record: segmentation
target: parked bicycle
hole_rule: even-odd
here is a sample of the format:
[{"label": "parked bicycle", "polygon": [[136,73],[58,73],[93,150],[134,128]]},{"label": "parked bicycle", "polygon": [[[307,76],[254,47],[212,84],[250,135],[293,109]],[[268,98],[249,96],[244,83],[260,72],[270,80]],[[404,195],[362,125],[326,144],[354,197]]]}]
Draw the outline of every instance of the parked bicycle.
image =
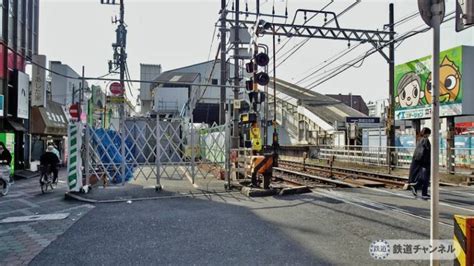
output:
[{"label": "parked bicycle", "polygon": [[54,186],[58,185],[56,180],[54,180],[54,176],[51,165],[43,166],[43,164],[40,168],[41,175],[40,176],[40,184],[41,190],[43,194],[46,193],[49,188],[51,189],[49,190],[54,190]]}]

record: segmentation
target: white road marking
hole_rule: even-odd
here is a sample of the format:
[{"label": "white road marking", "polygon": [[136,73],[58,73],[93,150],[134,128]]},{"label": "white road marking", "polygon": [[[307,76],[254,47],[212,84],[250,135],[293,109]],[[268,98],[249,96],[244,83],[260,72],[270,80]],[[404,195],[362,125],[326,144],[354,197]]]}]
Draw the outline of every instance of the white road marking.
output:
[{"label": "white road marking", "polygon": [[22,216],[10,217],[4,219],[0,221],[0,223],[4,224],[6,223],[27,222],[43,221],[54,220],[61,220],[66,219],[69,215],[69,213],[58,213],[56,214],[35,215],[26,216]]},{"label": "white road marking", "polygon": [[[412,200],[414,196],[411,196],[390,191],[381,189],[364,187],[363,188],[371,190],[395,195],[406,198],[411,198]],[[460,210],[474,212],[474,209],[465,208],[440,201],[440,205],[458,209]]]},{"label": "white road marking", "polygon": [[[389,216],[389,213],[385,212],[388,210],[403,214],[412,217],[428,221],[431,219],[411,213],[403,209],[385,205],[381,203],[370,201],[355,197],[351,196],[351,199],[348,199],[342,196],[338,195],[332,190],[332,194],[328,193],[325,193],[320,190],[313,190],[313,194],[314,193],[327,197],[341,201],[355,206],[369,210]],[[438,222],[441,224],[446,226],[453,227],[453,225],[442,222]],[[375,208],[371,208],[363,205],[361,203],[368,205]],[[354,202],[356,198],[360,203]]]}]

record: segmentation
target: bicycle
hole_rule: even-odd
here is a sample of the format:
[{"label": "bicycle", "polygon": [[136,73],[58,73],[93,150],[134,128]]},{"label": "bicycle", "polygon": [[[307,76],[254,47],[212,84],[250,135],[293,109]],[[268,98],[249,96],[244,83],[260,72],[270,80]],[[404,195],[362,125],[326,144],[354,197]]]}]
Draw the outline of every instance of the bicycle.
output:
[{"label": "bicycle", "polygon": [[8,194],[10,186],[14,183],[11,177],[10,171],[10,167],[7,165],[0,165],[0,194],[1,196],[5,196]]},{"label": "bicycle", "polygon": [[43,194],[47,192],[49,186],[52,189],[50,190],[54,190],[53,184],[54,185],[56,184],[53,182],[54,176],[53,178],[53,173],[51,170],[51,165],[47,165],[49,166],[41,166],[41,170],[40,183],[41,190]]}]

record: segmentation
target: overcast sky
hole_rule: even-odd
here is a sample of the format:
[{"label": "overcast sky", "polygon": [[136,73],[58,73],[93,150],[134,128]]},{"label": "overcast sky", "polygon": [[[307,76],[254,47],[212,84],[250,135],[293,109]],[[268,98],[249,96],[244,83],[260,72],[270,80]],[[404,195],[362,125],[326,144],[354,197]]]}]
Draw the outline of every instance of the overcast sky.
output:
[{"label": "overcast sky", "polygon": [[[161,64],[164,71],[208,60],[209,56],[213,58],[217,50],[217,31],[213,36],[215,24],[219,17],[220,0],[125,0],[125,19],[128,26],[128,38],[127,42],[128,64],[132,79],[139,79],[139,63]],[[118,6],[101,5],[99,0],[41,0],[40,21],[40,53],[47,55],[48,59],[60,61],[71,66],[79,73],[83,64],[86,69],[86,76],[100,76],[106,74],[108,70],[107,62],[113,55],[111,44],[115,39],[115,25],[111,24],[111,17],[119,14]],[[362,95],[366,101],[388,98],[388,65],[380,54],[374,54],[357,66],[314,88],[319,93],[350,93]],[[312,39],[280,66],[277,70],[277,77],[295,83],[319,67],[323,62],[332,56],[348,49],[348,42],[342,41]],[[388,23],[388,10],[390,1],[395,3],[395,21],[417,12],[417,1],[413,0],[386,1],[382,0],[362,0],[359,4],[339,17],[340,26],[346,28],[371,29],[383,29],[383,25]],[[431,52],[431,42],[432,34],[431,30],[405,41],[396,49],[396,65],[427,55]],[[297,8],[320,9],[331,0],[274,0],[261,0],[263,13],[271,13],[273,2],[277,14],[284,14],[286,4],[291,18]],[[460,33],[455,33],[453,20],[442,25],[442,49],[447,49],[459,45],[474,45],[474,30],[470,29]],[[359,46],[323,71],[302,83],[303,87],[310,84],[344,63],[365,53],[371,47],[368,43]],[[396,28],[396,32],[400,35],[423,25],[422,19],[417,16]],[[355,2],[355,0],[336,0],[326,10],[339,13]],[[277,57],[281,59],[285,53],[304,39],[293,38],[281,51]],[[454,10],[455,1],[451,0],[446,3],[447,14]],[[249,0],[249,10],[255,9],[255,1]],[[134,84],[134,96],[138,95],[139,84]],[[271,37],[265,37],[259,40],[271,44]],[[287,38],[282,38],[277,50],[286,42]],[[245,7],[245,0],[241,0],[241,7]],[[313,23],[322,23],[316,19]],[[358,44],[353,42],[351,48]]]}]

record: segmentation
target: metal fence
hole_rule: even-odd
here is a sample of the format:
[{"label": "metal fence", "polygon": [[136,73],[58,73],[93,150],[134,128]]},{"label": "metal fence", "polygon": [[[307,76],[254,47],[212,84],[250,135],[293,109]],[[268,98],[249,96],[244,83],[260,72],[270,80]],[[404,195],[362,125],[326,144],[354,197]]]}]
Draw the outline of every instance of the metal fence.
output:
[{"label": "metal fence", "polygon": [[120,184],[141,178],[145,180],[156,179],[156,185],[160,187],[160,178],[177,179],[189,178],[194,184],[195,178],[204,178],[217,175],[225,169],[225,152],[228,140],[226,132],[226,125],[220,126],[214,125],[209,128],[204,128],[200,125],[192,124],[182,119],[137,118],[124,120],[119,129],[111,127],[107,129],[101,128],[87,127],[85,134],[86,152],[85,164],[86,176],[92,176],[110,183]]},{"label": "metal fence", "polygon": [[[387,147],[352,146],[314,146],[308,145],[306,146],[285,146],[281,148],[282,154],[292,156],[301,156],[302,152],[307,152],[310,158],[317,159],[326,160],[334,158],[335,161],[356,163],[381,166],[387,166]],[[454,148],[454,163],[456,168],[461,169],[474,169],[474,149],[470,148]],[[395,157],[395,167],[404,168],[408,168],[411,162],[415,147],[391,147]],[[447,166],[447,149],[440,149],[440,166],[445,167]]]}]

